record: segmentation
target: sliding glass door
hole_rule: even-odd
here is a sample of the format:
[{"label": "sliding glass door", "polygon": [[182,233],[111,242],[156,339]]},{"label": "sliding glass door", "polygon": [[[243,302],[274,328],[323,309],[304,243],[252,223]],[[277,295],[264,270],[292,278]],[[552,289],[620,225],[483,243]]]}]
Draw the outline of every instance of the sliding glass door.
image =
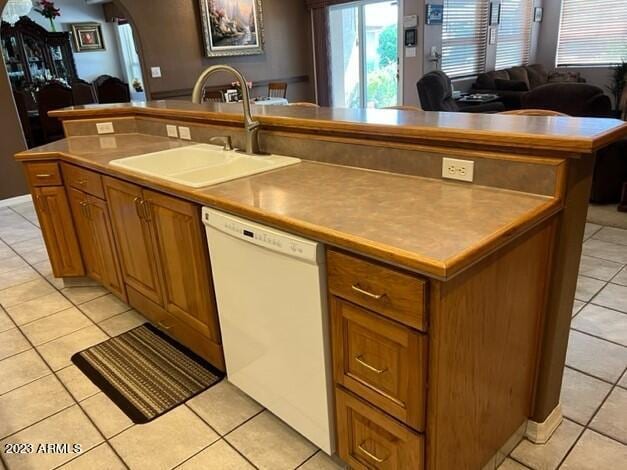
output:
[{"label": "sliding glass door", "polygon": [[357,2],[331,7],[329,11],[332,90],[332,105],[338,107],[387,107],[399,104],[399,75],[398,34],[399,10],[397,1],[362,0]]}]

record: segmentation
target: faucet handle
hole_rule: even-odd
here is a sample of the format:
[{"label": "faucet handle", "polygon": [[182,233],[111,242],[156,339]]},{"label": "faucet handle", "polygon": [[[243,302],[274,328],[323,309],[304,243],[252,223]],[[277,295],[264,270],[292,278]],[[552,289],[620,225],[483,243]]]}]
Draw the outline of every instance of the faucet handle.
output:
[{"label": "faucet handle", "polygon": [[209,142],[213,144],[215,143],[220,144],[222,144],[225,151],[229,151],[233,150],[232,141],[231,137],[229,136],[215,136],[210,138]]}]

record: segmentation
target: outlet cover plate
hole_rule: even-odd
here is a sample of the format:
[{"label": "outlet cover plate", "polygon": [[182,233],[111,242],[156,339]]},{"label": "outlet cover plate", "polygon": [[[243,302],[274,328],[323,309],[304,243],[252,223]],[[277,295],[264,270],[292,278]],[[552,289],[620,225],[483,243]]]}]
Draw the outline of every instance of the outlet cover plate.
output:
[{"label": "outlet cover plate", "polygon": [[160,78],[162,77],[161,68],[157,66],[153,67],[151,67],[151,77],[154,78]]},{"label": "outlet cover plate", "polygon": [[474,161],[449,158],[443,158],[442,169],[442,177],[445,178],[469,182],[473,182],[474,178]]},{"label": "outlet cover plate", "polygon": [[191,140],[191,135],[190,128],[188,127],[179,126],[178,129],[179,135],[181,139],[186,140]]},{"label": "outlet cover plate", "polygon": [[114,133],[114,129],[113,124],[112,122],[100,122],[96,124],[98,134],[110,134]]},{"label": "outlet cover plate", "polygon": [[176,125],[166,125],[166,128],[167,136],[173,138],[177,138],[179,137],[177,127]]}]

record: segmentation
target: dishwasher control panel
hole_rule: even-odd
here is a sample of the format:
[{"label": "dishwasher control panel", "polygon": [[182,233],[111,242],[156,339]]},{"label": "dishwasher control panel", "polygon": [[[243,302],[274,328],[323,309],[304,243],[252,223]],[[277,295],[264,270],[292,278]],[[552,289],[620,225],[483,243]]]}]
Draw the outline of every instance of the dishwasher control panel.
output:
[{"label": "dishwasher control panel", "polygon": [[317,262],[322,255],[319,252],[319,243],[268,227],[205,207],[202,215],[204,224],[240,239],[271,250],[312,262]]}]

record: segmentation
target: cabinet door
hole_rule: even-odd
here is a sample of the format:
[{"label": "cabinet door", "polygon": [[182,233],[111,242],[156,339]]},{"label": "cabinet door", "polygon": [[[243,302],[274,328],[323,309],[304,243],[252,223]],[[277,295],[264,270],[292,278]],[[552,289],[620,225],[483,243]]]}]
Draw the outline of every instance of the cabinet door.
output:
[{"label": "cabinet door", "polygon": [[94,197],[88,196],[86,210],[89,219],[94,249],[93,254],[93,258],[96,264],[101,283],[113,293],[126,302],[127,297],[118,256],[115,247],[113,233],[106,202]]},{"label": "cabinet door", "polygon": [[40,222],[43,236],[47,249],[53,272],[56,277],[72,277],[81,276],[85,274],[80,250],[65,190],[63,186],[33,188],[34,203]]},{"label": "cabinet door", "polygon": [[104,180],[112,227],[117,243],[125,283],[153,302],[163,306],[162,290],[158,270],[156,252],[150,232],[150,227],[142,209],[142,191],[138,186],[111,178],[105,176]]},{"label": "cabinet door", "polygon": [[155,245],[157,246],[161,271],[163,277],[165,309],[187,325],[219,343],[220,339],[213,289],[210,274],[209,257],[199,207],[195,204],[148,190],[144,190],[147,213],[152,227]]},{"label": "cabinet door", "polygon": [[80,246],[87,275],[98,282],[102,282],[100,271],[94,258],[97,248],[95,247],[91,229],[87,214],[87,194],[72,188],[68,188],[67,193],[76,231]]}]

